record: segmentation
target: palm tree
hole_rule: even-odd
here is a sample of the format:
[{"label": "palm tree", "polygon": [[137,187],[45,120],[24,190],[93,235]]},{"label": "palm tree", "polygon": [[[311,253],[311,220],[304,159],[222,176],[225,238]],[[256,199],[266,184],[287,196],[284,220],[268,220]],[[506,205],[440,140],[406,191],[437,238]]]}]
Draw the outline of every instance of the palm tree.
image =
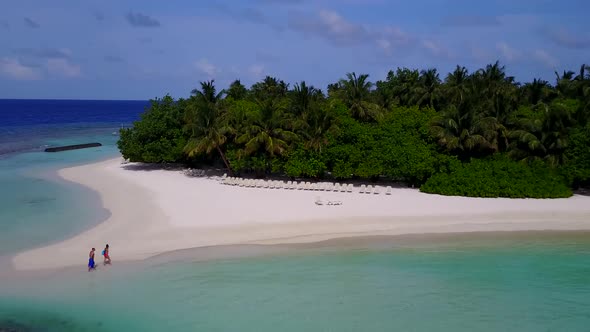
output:
[{"label": "palm tree", "polygon": [[541,102],[547,101],[549,97],[550,91],[550,87],[548,82],[544,80],[535,78],[531,83],[527,83],[522,87],[523,95],[524,99],[531,105],[535,105]]},{"label": "palm tree", "polygon": [[464,67],[457,65],[455,69],[452,73],[449,73],[445,79],[445,87],[447,91],[447,103],[454,104],[457,108],[465,101],[466,97],[469,93],[468,87],[468,83],[469,77],[468,70]]},{"label": "palm tree", "polygon": [[288,85],[283,81],[271,76],[266,76],[262,81],[254,84],[251,88],[252,93],[254,96],[255,100],[272,99],[272,98],[285,97],[288,91]]},{"label": "palm tree", "polygon": [[366,74],[362,74],[358,76],[354,73],[346,73],[347,79],[341,79],[339,83],[341,87],[343,95],[343,101],[349,109],[353,117],[362,120],[370,120],[368,119],[377,120],[381,115],[381,108],[376,104],[371,102],[371,89],[373,84],[366,79],[370,76]]},{"label": "palm tree", "polygon": [[419,84],[415,90],[415,94],[413,99],[415,99],[415,104],[420,107],[429,106],[434,109],[435,104],[435,100],[438,98],[440,85],[441,81],[438,73],[436,69],[432,68],[433,69],[424,70],[420,72]]},{"label": "palm tree", "polygon": [[513,158],[525,161],[530,161],[538,159],[547,161],[550,165],[554,167],[563,163],[563,155],[568,143],[568,129],[573,123],[571,115],[565,105],[557,102],[550,105],[538,104],[537,108],[544,113],[543,119],[522,119],[519,124],[518,129],[511,131],[512,142],[509,154]]},{"label": "palm tree", "polygon": [[572,71],[564,71],[562,75],[560,75],[555,71],[556,79],[556,88],[560,96],[565,97],[572,97],[575,92],[575,87],[573,83],[575,73]]},{"label": "palm tree", "polygon": [[418,70],[413,70],[406,68],[398,68],[394,74],[391,70],[388,74],[387,80],[390,82],[393,99],[397,101],[397,104],[404,106],[410,106],[418,100],[415,96],[417,88],[420,83],[420,74]]},{"label": "palm tree", "polygon": [[251,118],[249,123],[243,128],[244,132],[239,134],[236,140],[237,143],[244,144],[244,151],[246,155],[253,155],[259,151],[272,157],[283,154],[291,143],[298,139],[297,135],[290,130],[290,123],[289,118],[285,115],[286,105],[282,99],[276,98],[259,102],[259,111]]},{"label": "palm tree", "polygon": [[313,86],[308,86],[304,80],[300,83],[295,85],[293,91],[291,91],[291,103],[290,108],[292,113],[297,116],[302,116],[309,113],[312,108],[316,105],[318,101],[322,99],[323,97],[321,90],[317,89]]},{"label": "palm tree", "polygon": [[244,99],[247,95],[248,91],[246,87],[242,84],[240,80],[234,80],[230,85],[226,92],[227,97],[230,97],[235,100],[240,100]]},{"label": "palm tree", "polygon": [[233,172],[222,148],[226,142],[229,131],[226,120],[226,112],[220,107],[220,103],[223,92],[217,93],[212,79],[211,81],[201,82],[201,89],[194,89],[192,92],[193,95],[189,101],[185,117],[186,127],[192,134],[185,148],[185,152],[191,157],[202,153],[209,154],[214,150],[218,152],[230,174]]},{"label": "palm tree", "polygon": [[489,154],[487,153],[498,151],[498,137],[499,125],[497,121],[494,117],[482,117],[477,113],[466,107],[458,108],[452,105],[432,120],[431,125],[431,133],[438,141],[439,145],[443,146],[447,151],[457,154],[463,161],[475,154]]}]

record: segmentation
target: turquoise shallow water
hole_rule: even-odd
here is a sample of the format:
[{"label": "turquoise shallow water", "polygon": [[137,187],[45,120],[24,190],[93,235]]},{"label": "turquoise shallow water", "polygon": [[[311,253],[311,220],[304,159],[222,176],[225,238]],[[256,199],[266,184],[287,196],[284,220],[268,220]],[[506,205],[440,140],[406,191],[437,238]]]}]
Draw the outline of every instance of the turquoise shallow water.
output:
[{"label": "turquoise shallow water", "polygon": [[132,267],[100,267],[95,273],[73,272],[42,276],[43,284],[24,279],[0,286],[0,315],[13,322],[44,327],[48,331],[410,331],[587,331],[590,324],[590,235],[505,235],[481,236],[473,235],[434,241],[405,241],[402,246],[396,237],[379,246],[349,246],[345,248],[315,248],[257,257],[196,262],[189,260],[140,264]]},{"label": "turquoise shallow water", "polygon": [[108,212],[102,208],[97,194],[83,187],[59,179],[56,175],[56,171],[61,168],[117,156],[116,142],[118,136],[111,134],[118,129],[112,126],[88,127],[62,130],[60,138],[47,137],[43,139],[44,143],[52,146],[74,144],[82,142],[97,141],[102,143],[103,147],[56,153],[36,151],[1,156],[0,165],[0,256],[16,253],[21,250],[56,241],[78,233],[93,226],[108,216]]}]

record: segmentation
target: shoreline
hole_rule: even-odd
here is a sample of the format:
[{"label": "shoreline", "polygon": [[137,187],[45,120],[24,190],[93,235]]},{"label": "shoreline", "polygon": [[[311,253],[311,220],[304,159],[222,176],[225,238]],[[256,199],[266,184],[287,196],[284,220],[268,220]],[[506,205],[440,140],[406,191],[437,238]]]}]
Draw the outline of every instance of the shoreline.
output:
[{"label": "shoreline", "polygon": [[[107,219],[91,229],[64,241],[22,252],[12,257],[12,264],[16,271],[50,269],[85,265],[87,253],[92,246],[98,250],[97,262],[101,261],[100,253],[105,243],[110,244],[115,262],[140,260],[180,250],[217,246],[311,243],[340,238],[440,233],[590,230],[590,197],[576,195],[566,199],[536,200],[532,199],[474,198],[425,194],[415,189],[394,188],[391,196],[366,194],[235,187],[224,185],[214,179],[188,177],[178,170],[137,169],[131,164],[122,165],[120,157],[90,164],[65,168],[58,171],[58,175],[64,180],[80,184],[98,193],[103,207],[112,213]],[[314,201],[317,196],[344,202],[342,206],[315,206]]]}]

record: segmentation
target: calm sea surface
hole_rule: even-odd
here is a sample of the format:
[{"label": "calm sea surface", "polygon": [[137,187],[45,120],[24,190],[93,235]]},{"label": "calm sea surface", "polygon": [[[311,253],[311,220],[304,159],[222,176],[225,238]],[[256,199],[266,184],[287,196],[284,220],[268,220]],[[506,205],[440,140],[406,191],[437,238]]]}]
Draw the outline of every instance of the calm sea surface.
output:
[{"label": "calm sea surface", "polygon": [[[81,253],[81,267],[53,273],[27,273],[25,278],[0,278],[0,328],[30,331],[407,331],[590,331],[590,236],[586,233],[541,233],[514,235],[498,233],[491,235],[467,235],[411,241],[392,238],[377,245],[358,244],[341,247],[297,249],[255,257],[195,261],[191,259],[154,261],[131,264],[117,264],[115,249],[113,266],[90,273],[84,272],[86,251]],[[136,120],[147,102],[93,101],[0,101],[0,255],[9,255],[21,250],[60,240],[91,227],[109,215],[97,203],[98,197],[91,191],[55,178],[55,169],[116,156],[117,129]],[[94,141],[104,143],[101,148],[55,153],[41,152],[46,145],[73,144]]]}]

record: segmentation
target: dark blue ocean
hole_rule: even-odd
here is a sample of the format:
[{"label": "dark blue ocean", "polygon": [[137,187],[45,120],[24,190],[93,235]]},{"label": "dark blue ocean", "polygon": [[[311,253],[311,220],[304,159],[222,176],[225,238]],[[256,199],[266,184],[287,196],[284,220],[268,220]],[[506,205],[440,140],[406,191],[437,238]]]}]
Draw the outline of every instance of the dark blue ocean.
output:
[{"label": "dark blue ocean", "polygon": [[146,101],[72,100],[28,100],[0,99],[0,155],[41,149],[47,144],[59,139],[93,133],[99,134],[103,133],[102,128],[116,129],[122,126],[127,126],[139,118],[139,114],[150,104]]}]

